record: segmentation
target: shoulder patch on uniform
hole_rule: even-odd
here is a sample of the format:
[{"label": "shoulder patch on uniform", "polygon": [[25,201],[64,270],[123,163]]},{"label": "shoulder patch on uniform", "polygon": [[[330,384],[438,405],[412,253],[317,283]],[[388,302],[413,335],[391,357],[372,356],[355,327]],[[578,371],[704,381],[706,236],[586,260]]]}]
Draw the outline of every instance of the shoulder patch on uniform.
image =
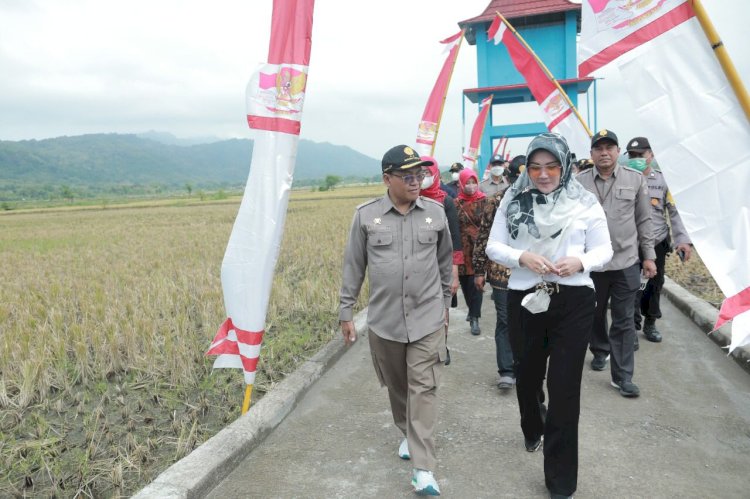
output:
[{"label": "shoulder patch on uniform", "polygon": [[666,195],[666,200],[668,204],[672,204],[671,205],[676,207],[676,204],[674,199],[670,191],[668,189]]},{"label": "shoulder patch on uniform", "polygon": [[378,201],[383,198],[375,198],[370,200],[369,200],[361,204],[356,207],[356,210],[358,210],[373,203]]}]

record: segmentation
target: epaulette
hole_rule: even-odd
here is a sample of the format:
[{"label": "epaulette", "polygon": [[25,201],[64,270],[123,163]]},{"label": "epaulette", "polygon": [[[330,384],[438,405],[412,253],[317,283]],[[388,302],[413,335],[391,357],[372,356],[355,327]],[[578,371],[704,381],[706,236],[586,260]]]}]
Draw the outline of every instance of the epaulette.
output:
[{"label": "epaulette", "polygon": [[380,198],[374,198],[367,201],[361,204],[356,207],[356,210],[360,210],[362,208],[369,205],[382,199],[382,197],[378,197]]},{"label": "epaulette", "polygon": [[427,196],[421,196],[420,194],[420,198],[422,201],[434,203],[442,208],[443,206],[443,204],[431,198],[425,197]]}]

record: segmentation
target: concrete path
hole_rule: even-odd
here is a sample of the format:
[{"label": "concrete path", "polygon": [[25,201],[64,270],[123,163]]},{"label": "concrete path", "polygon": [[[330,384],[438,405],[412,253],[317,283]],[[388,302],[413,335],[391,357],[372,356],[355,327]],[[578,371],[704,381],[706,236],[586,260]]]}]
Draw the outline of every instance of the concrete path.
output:
[{"label": "concrete path", "polygon": [[[609,370],[594,372],[589,367],[589,353],[583,375],[577,498],[686,497],[750,498],[750,377],[667,299],[663,303],[665,318],[658,323],[665,340],[659,344],[650,343],[641,336],[634,379],[643,393],[639,399],[624,399],[609,385]],[[395,456],[400,436],[392,423],[385,389],[378,387],[366,338],[361,338],[314,384],[287,418],[240,463],[207,497],[214,498],[261,497],[265,498],[414,497],[410,483],[411,465]],[[465,308],[453,309],[449,340],[453,363],[445,369],[439,396],[441,409],[437,438],[439,466],[435,472],[445,498],[545,497],[542,453],[525,452],[514,390],[503,393],[495,387],[494,305],[486,291],[480,337],[470,336]]]}]

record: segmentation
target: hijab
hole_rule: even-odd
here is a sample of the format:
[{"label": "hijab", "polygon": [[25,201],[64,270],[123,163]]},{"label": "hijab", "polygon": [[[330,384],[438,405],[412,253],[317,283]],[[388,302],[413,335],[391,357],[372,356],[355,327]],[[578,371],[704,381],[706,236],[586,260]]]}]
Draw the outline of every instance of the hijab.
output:
[{"label": "hijab", "polygon": [[524,248],[548,258],[554,258],[572,223],[579,218],[593,205],[597,203],[595,196],[583,187],[572,175],[572,162],[571,153],[564,137],[554,133],[543,133],[533,139],[529,145],[526,156],[528,163],[536,151],[545,150],[554,156],[562,166],[559,186],[552,192],[545,194],[536,189],[528,174],[528,168],[523,171],[518,178],[507,191],[501,202],[501,208],[506,212],[506,225],[511,239],[518,241],[513,247]]},{"label": "hijab", "polygon": [[442,204],[447,193],[440,188],[440,175],[437,161],[433,157],[427,156],[421,156],[420,160],[431,161],[433,164],[424,168],[429,169],[429,173],[433,178],[433,182],[431,186],[425,189],[421,189],[420,195],[430,198]]},{"label": "hijab", "polygon": [[[477,174],[471,168],[465,168],[459,172],[459,192],[457,198],[465,202],[474,202],[486,197],[485,193],[481,192],[479,189],[479,183]],[[463,191],[469,179],[473,178],[477,185],[477,189],[474,194],[468,195]]]}]

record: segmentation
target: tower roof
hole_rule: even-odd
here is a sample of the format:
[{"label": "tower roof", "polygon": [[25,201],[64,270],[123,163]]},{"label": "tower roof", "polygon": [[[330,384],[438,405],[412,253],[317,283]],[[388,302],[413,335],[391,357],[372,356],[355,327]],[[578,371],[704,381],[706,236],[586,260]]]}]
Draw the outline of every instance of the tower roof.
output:
[{"label": "tower roof", "polygon": [[568,0],[491,0],[489,4],[482,14],[472,18],[459,22],[459,26],[463,27],[468,24],[472,24],[489,21],[492,21],[496,11],[500,12],[505,18],[510,20],[521,17],[533,16],[554,13],[559,13],[571,10],[581,10],[580,3],[574,3]]}]

